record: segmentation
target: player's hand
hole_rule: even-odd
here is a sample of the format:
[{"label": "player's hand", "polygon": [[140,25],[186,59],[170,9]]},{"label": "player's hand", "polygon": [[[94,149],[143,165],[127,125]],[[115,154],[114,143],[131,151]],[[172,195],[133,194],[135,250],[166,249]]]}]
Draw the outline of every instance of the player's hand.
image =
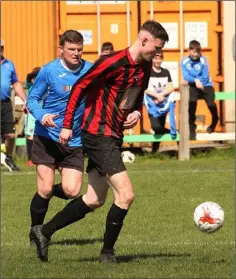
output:
[{"label": "player's hand", "polygon": [[196,79],[195,78],[195,83],[196,87],[202,90],[203,90],[203,85],[200,80]]},{"label": "player's hand", "polygon": [[59,136],[59,142],[64,145],[66,145],[68,142],[72,137],[72,130],[64,128],[62,128],[62,129]]},{"label": "player's hand", "polygon": [[54,119],[58,117],[59,114],[45,114],[42,119],[42,125],[45,127],[57,127],[55,128],[59,127],[55,124]]},{"label": "player's hand", "polygon": [[187,86],[188,85],[188,81],[184,80],[182,80],[181,83],[181,85]]},{"label": "player's hand", "polygon": [[159,103],[163,102],[165,98],[164,94],[163,93],[159,93],[158,95],[157,93],[157,99]]},{"label": "player's hand", "polygon": [[139,113],[136,111],[135,111],[131,113],[127,116],[126,122],[125,120],[123,127],[126,129],[131,129],[135,126],[136,126],[137,123],[140,117]]}]

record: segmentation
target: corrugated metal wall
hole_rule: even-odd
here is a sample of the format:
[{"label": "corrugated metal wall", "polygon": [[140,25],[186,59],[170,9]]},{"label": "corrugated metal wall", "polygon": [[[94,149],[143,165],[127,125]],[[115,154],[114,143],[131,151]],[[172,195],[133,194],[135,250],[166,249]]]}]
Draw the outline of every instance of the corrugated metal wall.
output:
[{"label": "corrugated metal wall", "polygon": [[55,58],[56,54],[56,36],[57,38],[56,26],[55,1],[1,1],[1,36],[5,43],[4,56],[13,61],[16,67],[19,80],[23,82],[25,81],[26,75],[29,72],[36,66],[40,66]]}]

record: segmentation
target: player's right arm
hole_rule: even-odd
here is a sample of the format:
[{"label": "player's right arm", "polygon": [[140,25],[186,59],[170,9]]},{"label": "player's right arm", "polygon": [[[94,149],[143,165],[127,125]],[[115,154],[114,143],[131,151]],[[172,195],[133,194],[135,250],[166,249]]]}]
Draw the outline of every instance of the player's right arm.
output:
[{"label": "player's right arm", "polygon": [[57,118],[58,114],[53,114],[46,112],[48,111],[41,106],[43,98],[47,93],[49,85],[47,68],[43,67],[39,72],[28,95],[27,102],[27,108],[37,121],[39,121],[43,126],[48,127],[57,127],[52,119]]},{"label": "player's right arm", "polygon": [[35,119],[41,122],[43,117],[48,112],[44,109],[43,109],[41,104],[43,97],[47,92],[48,88],[47,76],[47,72],[45,67],[43,67],[39,72],[29,92],[27,100],[27,107],[31,114],[33,115]]}]

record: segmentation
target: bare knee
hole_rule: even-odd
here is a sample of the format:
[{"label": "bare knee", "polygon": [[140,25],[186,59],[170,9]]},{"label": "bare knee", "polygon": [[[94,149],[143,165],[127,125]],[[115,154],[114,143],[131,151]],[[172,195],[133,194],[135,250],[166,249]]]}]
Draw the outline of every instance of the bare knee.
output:
[{"label": "bare knee", "polygon": [[38,194],[42,197],[46,199],[48,199],[52,197],[53,189],[52,190],[52,185],[39,185],[38,188]]},{"label": "bare knee", "polygon": [[100,198],[96,196],[91,196],[85,195],[84,194],[83,199],[88,206],[93,209],[99,208],[100,207],[104,205],[106,198]]},{"label": "bare knee", "polygon": [[123,209],[128,209],[131,205],[134,200],[134,192],[131,190],[127,191],[121,191],[117,196],[115,201],[118,206]]},{"label": "bare knee", "polygon": [[74,185],[70,186],[72,185],[66,185],[68,184],[62,185],[63,189],[64,192],[67,197],[67,198],[72,199],[78,197],[79,193],[80,193],[81,183],[80,184]]}]

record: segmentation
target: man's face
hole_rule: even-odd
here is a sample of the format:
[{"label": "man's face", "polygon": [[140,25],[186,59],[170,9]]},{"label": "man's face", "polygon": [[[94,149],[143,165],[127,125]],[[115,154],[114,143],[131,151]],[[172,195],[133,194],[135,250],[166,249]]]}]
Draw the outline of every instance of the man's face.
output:
[{"label": "man's face", "polygon": [[101,56],[107,55],[113,52],[112,50],[104,50],[101,52]]},{"label": "man's face", "polygon": [[151,36],[150,36],[146,38],[143,38],[141,43],[142,45],[141,50],[141,54],[140,54],[142,59],[146,61],[151,61],[155,56],[158,50],[163,48],[166,42],[158,38],[155,38]]},{"label": "man's face", "polygon": [[163,56],[161,55],[156,55],[153,59],[153,66],[156,68],[160,68],[163,60]]},{"label": "man's face", "polygon": [[83,52],[83,44],[81,43],[73,43],[65,42],[64,46],[62,48],[60,45],[61,56],[65,61],[68,64],[74,65],[78,65],[80,63],[82,54]]},{"label": "man's face", "polygon": [[192,61],[193,60],[199,60],[200,56],[201,56],[201,52],[195,49],[190,49],[189,51],[189,55]]}]

